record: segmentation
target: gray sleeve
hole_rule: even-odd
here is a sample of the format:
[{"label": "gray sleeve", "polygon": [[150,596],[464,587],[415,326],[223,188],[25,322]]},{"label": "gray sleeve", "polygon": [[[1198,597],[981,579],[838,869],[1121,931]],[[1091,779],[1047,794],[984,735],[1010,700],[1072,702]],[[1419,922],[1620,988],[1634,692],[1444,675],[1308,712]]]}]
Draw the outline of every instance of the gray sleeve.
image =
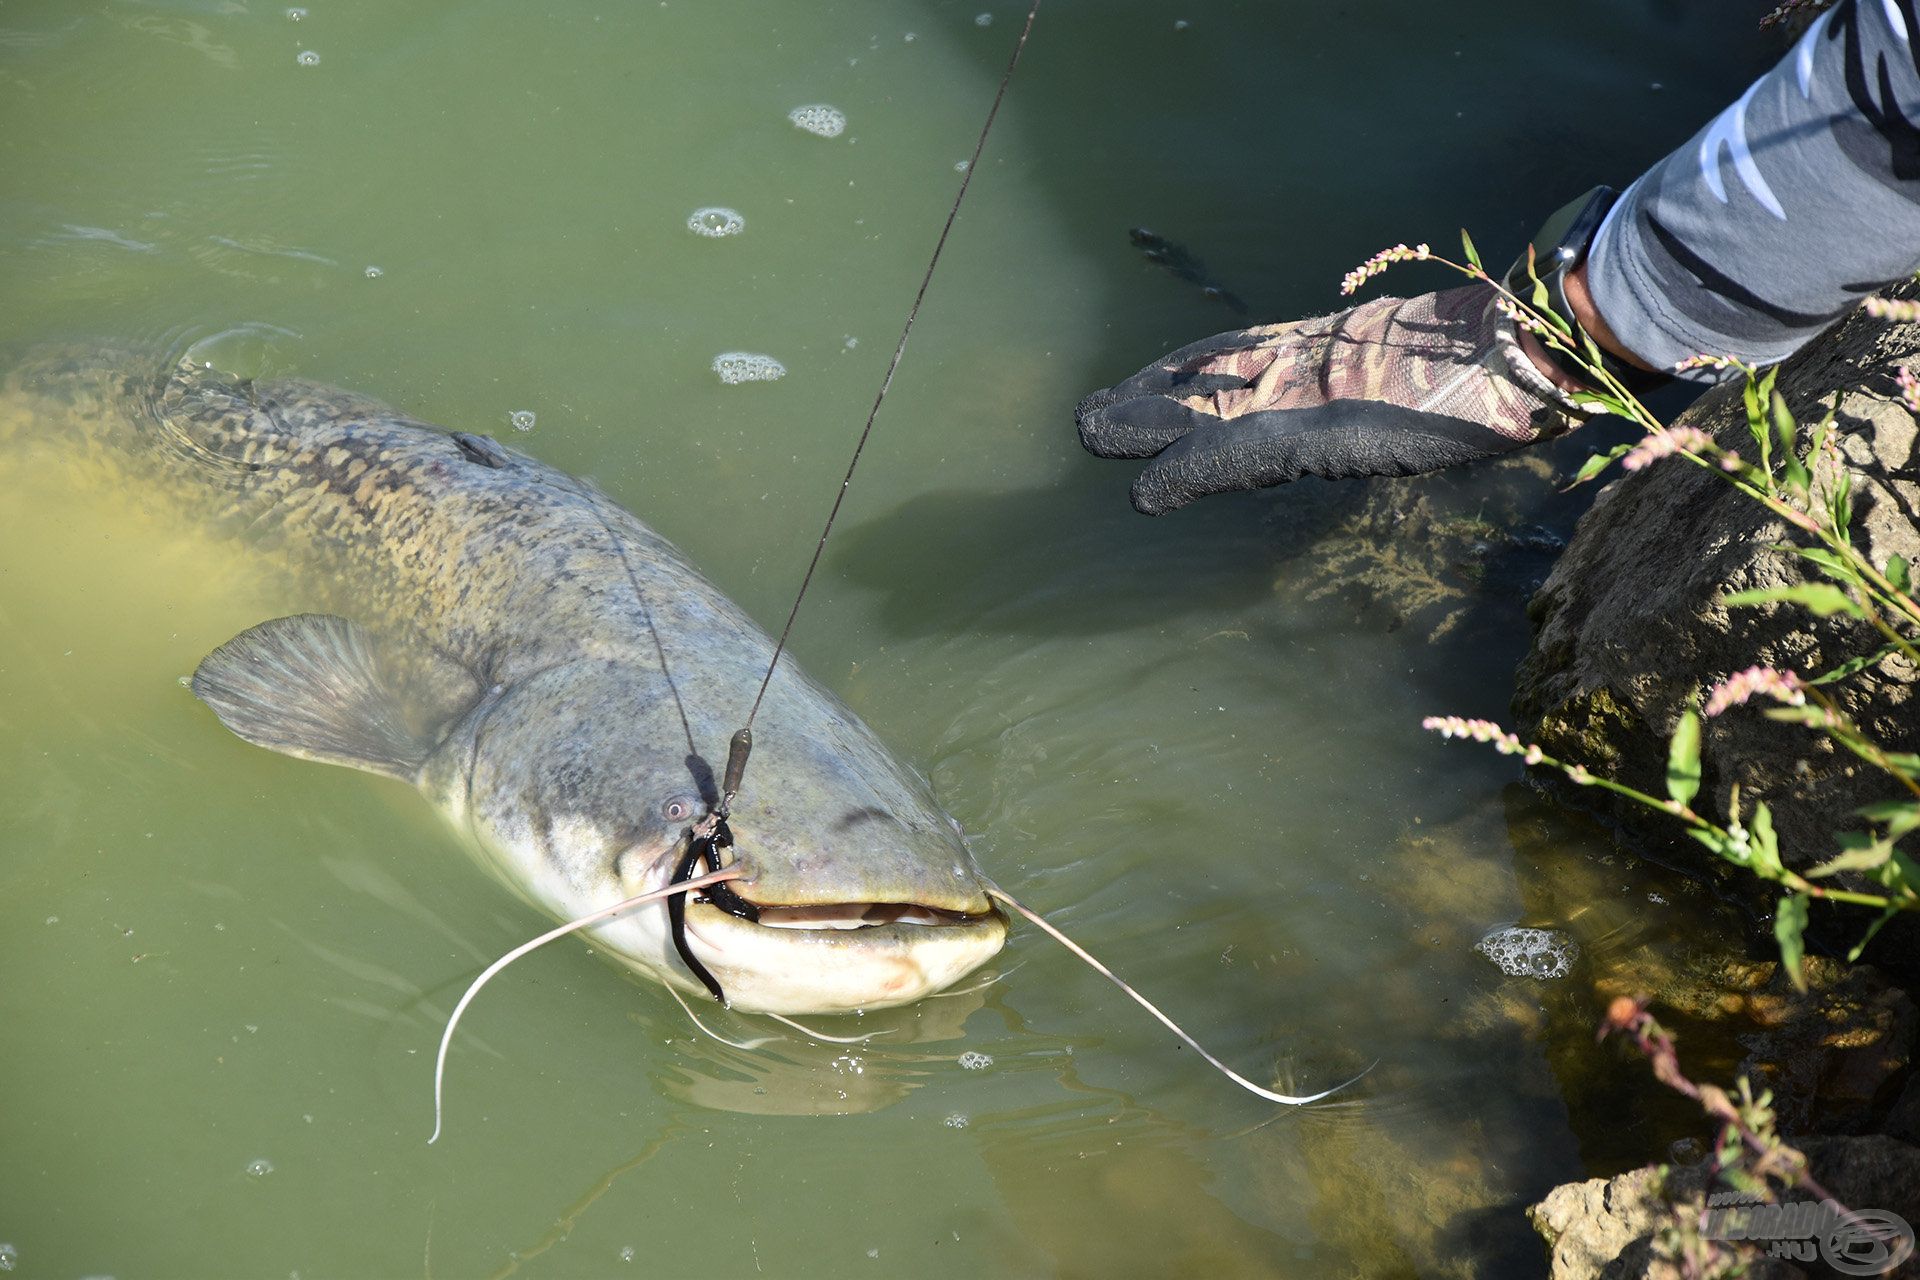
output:
[{"label": "gray sleeve", "polygon": [[1631,352],[1655,367],[1668,367],[1694,354],[1731,355],[1758,365],[1782,360],[1876,289],[1920,269],[1920,70],[1914,42],[1920,35],[1914,0],[1844,0],[1814,22],[1784,59],[1690,140],[1638,179],[1616,204],[1594,239],[1587,270],[1589,290],[1608,325]]}]

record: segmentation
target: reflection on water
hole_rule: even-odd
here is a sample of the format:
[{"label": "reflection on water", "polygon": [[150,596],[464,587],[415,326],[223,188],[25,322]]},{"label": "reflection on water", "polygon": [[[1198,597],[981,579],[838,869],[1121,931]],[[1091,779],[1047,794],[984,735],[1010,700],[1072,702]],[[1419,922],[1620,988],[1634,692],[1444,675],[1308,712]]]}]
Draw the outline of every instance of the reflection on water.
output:
[{"label": "reflection on water", "polygon": [[[1231,320],[1218,301],[1139,253],[1128,232],[1151,226],[1262,317],[1330,310],[1340,275],[1383,243],[1514,242],[1567,193],[1623,179],[1735,94],[1764,53],[1720,6],[1646,5],[1575,25],[1557,10],[1395,4],[1363,13],[1212,0],[1177,9],[1125,0],[1044,13],[796,635],[796,655],[931,778],[990,870],[1258,1081],[1307,1092],[1379,1065],[1331,1105],[1279,1112],[1227,1086],[1070,956],[1019,930],[991,986],[870,1017],[820,1023],[840,1044],[698,1003],[703,1032],[666,995],[567,943],[527,958],[470,1013],[449,1070],[449,1135],[429,1149],[431,1052],[450,1004],[482,964],[546,926],[485,876],[408,788],[259,752],[230,737],[177,683],[207,651],[257,621],[310,607],[277,551],[208,538],[43,423],[0,423],[0,881],[0,1013],[15,1051],[0,1058],[0,1230],[25,1274],[598,1274],[1459,1275],[1530,1271],[1539,1257],[1516,1207],[1559,1179],[1616,1171],[1690,1130],[1637,1066],[1591,1048],[1595,1002],[1623,989],[1700,990],[1687,1038],[1708,1073],[1740,1052],[1713,1010],[1714,970],[1736,928],[1703,891],[1622,858],[1599,829],[1549,809],[1500,760],[1422,738],[1421,715],[1501,713],[1528,590],[1578,500],[1552,496],[1581,442],[1514,472],[1226,498],[1157,522],[1126,509],[1127,467],[1084,459],[1071,437],[1074,399]],[[8,6],[0,30],[0,343],[96,339],[198,353],[234,375],[336,382],[451,427],[512,438],[640,512],[763,622],[783,617],[1013,34],[1012,12],[938,3],[396,6],[111,3]],[[1473,944],[1506,924],[1565,933],[1582,952],[1567,978],[1504,975]],[[726,386],[712,363],[725,352],[766,356],[785,377]],[[788,113],[830,103],[845,129],[815,137]],[[741,235],[693,235],[693,210],[737,215]]]}]

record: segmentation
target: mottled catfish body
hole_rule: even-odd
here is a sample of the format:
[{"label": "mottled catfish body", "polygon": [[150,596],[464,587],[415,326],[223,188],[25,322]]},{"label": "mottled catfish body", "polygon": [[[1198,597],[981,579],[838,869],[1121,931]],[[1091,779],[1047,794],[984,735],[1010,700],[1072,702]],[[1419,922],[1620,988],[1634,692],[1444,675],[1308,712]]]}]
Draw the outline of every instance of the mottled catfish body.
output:
[{"label": "mottled catfish body", "polygon": [[[84,453],[195,519],[259,542],[294,573],[314,612],[263,622],[215,649],[194,674],[193,689],[240,738],[285,753],[412,781],[455,820],[508,883],[547,910],[569,919],[665,884],[715,795],[715,772],[773,653],[770,639],[666,541],[590,485],[483,436],[443,431],[358,394],[295,380],[255,383],[186,360],[163,367],[116,350],[31,355],[8,374],[0,398],[0,443]],[[752,770],[732,812],[741,896],[761,910],[757,924],[696,901],[687,908],[689,943],[738,1008],[786,1013],[839,1011],[901,1004],[949,984],[998,951],[1006,932],[963,842],[918,775],[894,759],[850,710],[783,659],[758,717]],[[595,928],[595,938],[635,967],[689,991],[701,988],[671,947],[664,908],[649,907]]]}]

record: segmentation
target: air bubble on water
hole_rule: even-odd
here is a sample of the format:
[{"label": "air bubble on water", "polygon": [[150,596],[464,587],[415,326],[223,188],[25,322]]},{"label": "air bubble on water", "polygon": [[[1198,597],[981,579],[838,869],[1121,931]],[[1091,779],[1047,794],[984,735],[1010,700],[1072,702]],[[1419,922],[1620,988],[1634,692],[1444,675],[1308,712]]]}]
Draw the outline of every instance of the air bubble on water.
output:
[{"label": "air bubble on water", "polygon": [[723,206],[710,206],[697,209],[689,216],[687,223],[688,229],[698,235],[710,238],[721,238],[738,234],[744,230],[745,218],[737,211]]},{"label": "air bubble on water", "polygon": [[866,1256],[871,1259],[877,1259],[880,1255],[880,1251],[877,1247],[869,1248],[866,1252]]},{"label": "air bubble on water", "polygon": [[0,1271],[12,1272],[16,1267],[18,1260],[18,1252],[16,1247],[9,1243],[0,1243]]},{"label": "air bubble on water", "polygon": [[955,1113],[947,1116],[943,1122],[946,1127],[957,1129],[968,1127],[969,1118],[966,1114]]},{"label": "air bubble on water", "polygon": [[844,131],[847,123],[844,113],[832,106],[824,104],[812,104],[795,107],[788,112],[788,117],[795,127],[818,136],[829,138],[840,136]]},{"label": "air bubble on water", "polygon": [[1184,19],[1180,19],[1175,21],[1173,25],[1176,31],[1188,29],[1191,25],[1189,21]]},{"label": "air bubble on water", "polygon": [[777,380],[786,374],[786,369],[779,361],[768,355],[738,351],[723,353],[714,357],[711,366],[723,384],[730,385]]},{"label": "air bubble on water", "polygon": [[1509,976],[1529,976],[1544,979],[1558,979],[1568,976],[1580,953],[1579,945],[1566,935],[1555,930],[1515,926],[1494,929],[1475,944],[1474,949],[1484,955]]},{"label": "air bubble on water", "polygon": [[1657,892],[1649,892],[1647,895],[1648,902],[1654,905],[1661,906],[1668,905],[1668,900],[1663,896]]},{"label": "air bubble on water", "polygon": [[275,1167],[271,1161],[263,1157],[254,1159],[247,1164],[245,1170],[248,1175],[258,1178],[267,1176],[273,1172]]},{"label": "air bubble on water", "polygon": [[515,431],[526,432],[534,429],[537,419],[534,411],[525,409],[512,410],[508,415],[508,422]]},{"label": "air bubble on water", "polygon": [[980,27],[986,27],[990,26],[993,20],[993,15],[989,12],[984,12],[977,15],[974,20],[975,24]]},{"label": "air bubble on water", "polygon": [[634,1261],[637,1255],[636,1248],[630,1245],[621,1248],[618,1255],[620,1261],[626,1263],[630,1263]]},{"label": "air bubble on water", "polygon": [[965,173],[970,167],[970,161],[963,159],[955,163],[953,167],[956,172]]},{"label": "air bubble on water", "polygon": [[365,277],[369,279],[380,279],[384,274],[383,269],[376,265],[368,265],[364,270]]},{"label": "air bubble on water", "polygon": [[56,925],[59,921],[59,917],[56,915],[51,915],[46,917],[45,924],[49,926]]},{"label": "air bubble on water", "polygon": [[963,1069],[972,1070],[980,1070],[991,1066],[993,1062],[992,1056],[982,1052],[970,1050],[962,1053],[956,1061]]},{"label": "air bubble on water", "polygon": [[303,20],[308,16],[308,12],[305,8],[297,7],[291,7],[285,10],[285,16],[288,21],[297,23]]},{"label": "air bubble on water", "polygon": [[903,37],[904,42],[912,43],[918,38],[914,32],[906,32]]},{"label": "air bubble on water", "polygon": [[312,50],[302,50],[296,56],[296,62],[299,66],[306,67],[317,66],[320,61],[320,55]]}]

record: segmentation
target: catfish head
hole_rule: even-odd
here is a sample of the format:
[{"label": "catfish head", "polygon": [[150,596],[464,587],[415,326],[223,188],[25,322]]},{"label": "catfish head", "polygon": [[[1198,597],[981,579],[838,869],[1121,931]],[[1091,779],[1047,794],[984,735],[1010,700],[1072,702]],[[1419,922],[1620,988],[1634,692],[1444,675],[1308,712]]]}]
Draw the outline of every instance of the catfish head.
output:
[{"label": "catfish head", "polygon": [[[655,663],[587,656],[494,684],[417,645],[388,643],[342,617],[300,614],[255,626],[209,655],[194,675],[192,689],[242,739],[286,753],[398,777],[418,785],[470,836],[492,870],[529,901],[561,918],[576,918],[668,884],[685,860],[694,830],[718,801],[717,767],[700,748],[724,750],[730,726],[706,709],[723,700],[698,671],[676,689]],[[846,1012],[905,1004],[946,987],[996,954],[1007,931],[956,825],[934,802],[924,781],[893,758],[846,706],[796,672],[784,670],[769,689],[748,785],[732,804],[729,861],[742,875],[728,884],[754,919],[691,895],[685,906],[685,943],[739,1010],[791,1014]],[[688,992],[705,990],[675,950],[666,906],[653,903],[591,927],[595,940],[633,968]]]}]

